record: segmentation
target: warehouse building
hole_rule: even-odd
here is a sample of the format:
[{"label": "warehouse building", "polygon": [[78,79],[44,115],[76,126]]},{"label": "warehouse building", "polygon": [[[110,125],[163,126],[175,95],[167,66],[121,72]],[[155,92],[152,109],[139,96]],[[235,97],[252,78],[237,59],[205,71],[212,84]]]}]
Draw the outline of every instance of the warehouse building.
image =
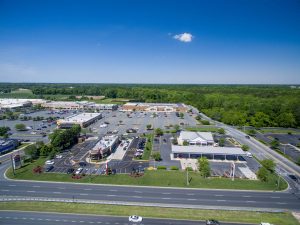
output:
[{"label": "warehouse building", "polygon": [[100,160],[108,156],[113,152],[114,152],[118,145],[120,141],[118,136],[111,135],[113,136],[105,136],[95,145],[93,149],[89,151],[89,156],[91,160]]},{"label": "warehouse building", "polygon": [[46,100],[40,99],[0,99],[0,109],[14,109],[26,107],[29,107],[33,105],[41,105],[47,102]]},{"label": "warehouse building", "polygon": [[102,114],[100,113],[80,113],[82,114],[73,115],[68,117],[64,119],[61,119],[57,121],[57,124],[59,128],[70,128],[74,125],[77,124],[81,126],[83,128],[88,126],[98,120],[102,118]]},{"label": "warehouse building", "polygon": [[137,111],[156,112],[187,112],[188,108],[185,104],[179,103],[127,103],[122,106],[122,111]]}]

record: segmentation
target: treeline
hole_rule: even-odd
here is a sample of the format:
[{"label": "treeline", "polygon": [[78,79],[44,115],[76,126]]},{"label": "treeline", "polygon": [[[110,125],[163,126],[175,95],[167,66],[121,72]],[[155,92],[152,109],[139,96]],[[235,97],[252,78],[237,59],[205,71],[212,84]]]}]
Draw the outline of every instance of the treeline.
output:
[{"label": "treeline", "polygon": [[300,89],[282,85],[183,85],[156,85],[146,84],[142,85],[134,84],[14,84],[10,83],[8,84],[0,84],[0,90],[12,91],[21,88],[26,88],[32,90],[33,94],[38,97],[42,97],[45,95],[103,95],[109,98],[123,98],[130,99],[134,101],[153,102],[181,102],[192,105],[214,119],[232,125],[248,125],[258,127],[276,126],[287,127],[300,127]]}]

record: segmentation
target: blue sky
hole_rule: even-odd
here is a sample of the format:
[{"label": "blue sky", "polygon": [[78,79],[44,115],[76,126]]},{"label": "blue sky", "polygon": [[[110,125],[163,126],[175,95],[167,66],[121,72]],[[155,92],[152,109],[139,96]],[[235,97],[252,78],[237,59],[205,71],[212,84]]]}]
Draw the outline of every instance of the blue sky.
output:
[{"label": "blue sky", "polygon": [[101,0],[89,1],[70,0],[32,1],[0,0],[0,82],[52,82],[141,83],[188,83],[211,84],[217,83],[250,84],[300,84],[300,0],[244,0],[232,1],[228,0],[196,1],[185,0],[181,1],[169,0],[152,1],[142,0],[130,1]]}]

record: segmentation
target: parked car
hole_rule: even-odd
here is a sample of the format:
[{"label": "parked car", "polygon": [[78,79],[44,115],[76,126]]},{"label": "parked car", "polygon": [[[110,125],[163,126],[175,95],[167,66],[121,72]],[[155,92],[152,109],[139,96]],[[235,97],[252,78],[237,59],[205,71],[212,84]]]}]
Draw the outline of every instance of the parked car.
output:
[{"label": "parked car", "polygon": [[216,220],[210,219],[212,220],[206,220],[206,225],[220,225],[220,223]]},{"label": "parked car", "polygon": [[79,166],[84,167],[88,164],[85,162],[79,162]]},{"label": "parked car", "polygon": [[54,164],[54,160],[48,160],[44,163],[47,165],[53,165]]},{"label": "parked car", "polygon": [[73,168],[69,168],[67,171],[67,174],[71,174],[75,171],[74,170]]},{"label": "parked car", "polygon": [[246,135],[245,137],[246,139],[250,139],[250,136]]},{"label": "parked car", "polygon": [[247,157],[252,158],[253,157],[252,153],[248,152],[246,154]]},{"label": "parked car", "polygon": [[129,217],[129,222],[142,222],[142,217],[141,216],[133,215]]},{"label": "parked car", "polygon": [[60,159],[63,157],[61,156],[63,155],[59,154],[55,156],[55,158]]},{"label": "parked car", "polygon": [[46,167],[45,171],[48,172],[50,172],[54,167],[55,166],[51,165],[47,167]]},{"label": "parked car", "polygon": [[83,169],[83,167],[82,169],[81,167],[77,169],[75,173],[77,175],[81,173]]}]

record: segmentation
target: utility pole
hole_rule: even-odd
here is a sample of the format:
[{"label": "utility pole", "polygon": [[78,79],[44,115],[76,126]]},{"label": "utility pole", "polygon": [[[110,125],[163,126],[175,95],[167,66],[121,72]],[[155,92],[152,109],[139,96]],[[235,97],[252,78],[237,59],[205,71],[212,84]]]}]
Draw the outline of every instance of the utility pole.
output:
[{"label": "utility pole", "polygon": [[13,172],[13,173],[15,177],[15,169],[13,159],[13,153],[11,153],[10,157],[11,155],[11,160]]}]

